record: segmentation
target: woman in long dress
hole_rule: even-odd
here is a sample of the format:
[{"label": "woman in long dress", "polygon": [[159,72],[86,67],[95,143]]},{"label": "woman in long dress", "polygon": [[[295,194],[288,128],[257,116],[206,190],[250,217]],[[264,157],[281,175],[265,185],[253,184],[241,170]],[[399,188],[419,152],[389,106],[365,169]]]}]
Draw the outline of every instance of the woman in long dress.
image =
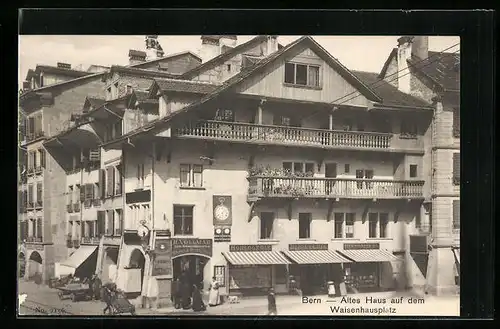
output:
[{"label": "woman in long dress", "polygon": [[207,310],[206,309],[206,307],[203,301],[202,294],[202,293],[199,288],[195,283],[193,286],[193,298],[192,307],[193,311],[198,312]]},{"label": "woman in long dress", "polygon": [[210,285],[209,294],[209,306],[214,307],[212,306],[216,306],[220,304],[219,285],[215,277],[213,277]]}]

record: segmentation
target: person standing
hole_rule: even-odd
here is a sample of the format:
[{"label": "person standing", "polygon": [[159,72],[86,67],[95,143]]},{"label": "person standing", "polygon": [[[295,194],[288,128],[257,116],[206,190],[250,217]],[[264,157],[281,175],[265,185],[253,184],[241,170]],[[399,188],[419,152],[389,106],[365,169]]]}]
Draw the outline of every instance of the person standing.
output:
[{"label": "person standing", "polygon": [[181,306],[180,289],[181,291],[180,283],[177,277],[172,282],[171,294],[172,298],[171,299],[174,305],[175,309],[179,309]]},{"label": "person standing", "polygon": [[213,278],[212,276],[212,281],[210,285],[209,292],[209,303],[208,303],[210,307],[216,306],[220,304],[219,284],[217,281],[215,275]]},{"label": "person standing", "polygon": [[269,288],[268,299],[268,315],[277,315],[277,310],[275,293],[273,288],[271,288],[270,290]]},{"label": "person standing", "polygon": [[190,279],[185,271],[181,276],[180,282],[181,286],[181,290],[180,291],[182,300],[181,304],[183,309],[189,309],[191,306],[191,300],[192,292],[191,294],[192,287],[190,283]]},{"label": "person standing", "polygon": [[198,312],[207,310],[206,309],[206,307],[203,301],[202,294],[202,293],[199,288],[198,285],[194,284],[193,287],[193,298],[192,307],[193,311]]}]

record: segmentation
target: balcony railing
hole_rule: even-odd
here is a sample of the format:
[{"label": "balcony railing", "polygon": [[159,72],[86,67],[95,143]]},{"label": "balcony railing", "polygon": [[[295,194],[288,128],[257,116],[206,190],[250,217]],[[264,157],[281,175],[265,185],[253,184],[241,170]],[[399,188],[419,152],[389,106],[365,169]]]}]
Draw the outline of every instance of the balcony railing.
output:
[{"label": "balcony railing", "polygon": [[92,204],[92,200],[88,199],[84,201],[84,207],[86,208],[90,208]]},{"label": "balcony railing", "polygon": [[26,238],[26,242],[31,243],[42,243],[43,240],[42,237],[39,237],[29,236]]},{"label": "balcony railing", "polygon": [[45,133],[43,131],[39,131],[34,133],[28,134],[26,136],[26,141],[32,141],[40,138],[45,136]]},{"label": "balcony railing", "polygon": [[35,170],[35,174],[41,174],[43,171],[43,167],[39,166],[40,167],[35,167],[34,172]]},{"label": "balcony railing", "polygon": [[80,212],[80,203],[74,203],[73,206],[73,211],[76,212]]},{"label": "balcony railing", "polygon": [[320,147],[339,148],[345,147],[371,149],[389,149],[391,146],[391,139],[393,135],[389,133],[369,132],[340,131],[282,126],[264,125],[231,122],[209,121],[204,120],[190,124],[175,131],[175,135],[179,137],[191,137],[233,141],[243,141],[251,143],[263,143],[293,145],[316,146]]},{"label": "balcony railing", "polygon": [[283,177],[257,176],[248,178],[249,182],[248,198],[276,197],[291,197],[324,198],[334,197],[345,198],[371,198],[386,199],[409,198],[419,198],[423,197],[423,181],[406,181],[362,179],[323,178],[301,177]]},{"label": "balcony railing", "polygon": [[67,205],[67,211],[68,213],[72,213],[73,211],[73,203],[72,205],[71,203]]},{"label": "balcony railing", "polygon": [[27,209],[34,209],[34,202],[28,202],[27,205]]},{"label": "balcony railing", "polygon": [[43,206],[43,200],[37,200],[35,206],[37,208],[42,208]]},{"label": "balcony railing", "polygon": [[100,237],[82,237],[81,239],[81,243],[84,244],[99,244],[100,240]]},{"label": "balcony railing", "polygon": [[29,176],[34,175],[35,171],[36,170],[32,167],[31,167],[27,169],[27,175]]}]

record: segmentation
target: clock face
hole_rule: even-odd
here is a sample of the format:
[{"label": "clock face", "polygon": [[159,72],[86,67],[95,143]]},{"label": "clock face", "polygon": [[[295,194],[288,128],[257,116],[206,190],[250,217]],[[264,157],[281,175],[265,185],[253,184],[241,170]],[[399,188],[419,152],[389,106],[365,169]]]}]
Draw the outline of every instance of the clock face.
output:
[{"label": "clock face", "polygon": [[225,228],[224,230],[224,234],[229,234],[230,233],[230,229],[229,228]]},{"label": "clock face", "polygon": [[215,216],[217,220],[224,221],[228,219],[229,217],[229,209],[226,207],[222,205],[220,205],[215,208]]},{"label": "clock face", "polygon": [[222,231],[219,227],[217,230],[216,228],[216,232],[217,234],[221,234],[222,232]]}]

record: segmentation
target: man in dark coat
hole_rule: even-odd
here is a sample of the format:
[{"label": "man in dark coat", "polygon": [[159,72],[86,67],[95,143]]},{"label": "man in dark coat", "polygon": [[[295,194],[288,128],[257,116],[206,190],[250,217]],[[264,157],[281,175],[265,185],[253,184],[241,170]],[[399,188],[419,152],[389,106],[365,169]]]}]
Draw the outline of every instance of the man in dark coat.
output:
[{"label": "man in dark coat", "polygon": [[268,296],[268,315],[277,315],[276,297],[275,296],[274,289],[271,288],[269,291]]},{"label": "man in dark coat", "polygon": [[175,278],[172,282],[171,295],[171,299],[174,305],[175,309],[179,309],[181,306],[181,298],[180,293],[181,287],[178,278]]},{"label": "man in dark coat", "polygon": [[191,286],[189,278],[186,272],[184,272],[181,276],[180,283],[181,285],[180,292],[182,300],[181,304],[183,309],[189,309],[191,306]]}]

